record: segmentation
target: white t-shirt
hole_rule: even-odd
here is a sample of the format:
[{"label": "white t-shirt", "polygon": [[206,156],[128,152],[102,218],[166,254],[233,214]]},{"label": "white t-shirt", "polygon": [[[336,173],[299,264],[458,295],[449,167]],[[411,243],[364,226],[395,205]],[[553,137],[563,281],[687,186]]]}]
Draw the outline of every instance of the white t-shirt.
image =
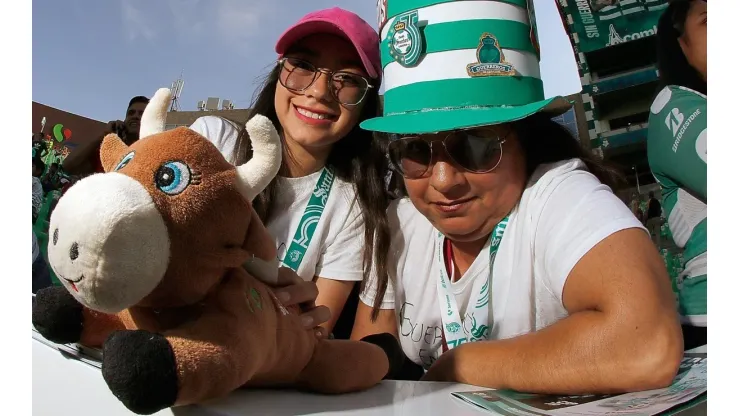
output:
[{"label": "white t-shirt", "polygon": [[[38,215],[41,206],[43,202],[43,190],[42,185],[40,181],[37,177],[32,176],[32,209],[34,215]],[[37,261],[36,260],[40,252],[37,240],[35,233],[32,233],[33,236],[32,241],[32,253],[33,261]]]},{"label": "white t-shirt", "polygon": [[[542,166],[535,171],[518,204],[512,212],[495,260],[491,288],[493,322],[489,339],[505,339],[540,330],[567,316],[562,300],[564,284],[573,267],[596,244],[615,232],[630,228],[644,228],[622,201],[586,169],[582,161],[575,159]],[[402,347],[408,358],[428,369],[442,352],[442,321],[437,292],[438,267],[435,240],[437,231],[407,198],[392,202],[388,212],[392,236],[389,260],[389,288],[384,297],[382,309],[395,308]],[[463,276],[450,285],[461,312],[466,312],[474,283],[478,279],[487,279],[489,272],[488,256],[489,250],[487,245]],[[372,306],[376,295],[374,275],[361,296],[361,301]],[[470,329],[468,317],[462,325],[467,337]]]},{"label": "white t-shirt", "polygon": [[38,214],[43,203],[44,196],[43,187],[41,183],[39,178],[32,176],[32,208],[34,216]]},{"label": "white t-shirt", "polygon": [[248,144],[239,139],[239,134],[240,128],[234,123],[226,119],[216,116],[205,116],[197,119],[189,128],[199,133],[210,140],[222,153],[229,163],[236,165],[242,165],[246,160],[246,152],[248,148]]},{"label": "white t-shirt", "polygon": [[[364,222],[353,184],[336,177],[332,186],[326,206],[297,272],[305,280],[311,280],[316,276],[334,280],[361,281],[363,276]],[[283,259],[290,245],[321,172],[321,171],[299,178],[279,178],[279,194],[274,202],[273,215],[265,226],[275,238],[279,261]],[[206,116],[198,119],[190,128],[209,139],[230,162],[243,161],[247,146],[237,144],[238,129],[230,127],[231,123],[219,117]]]}]

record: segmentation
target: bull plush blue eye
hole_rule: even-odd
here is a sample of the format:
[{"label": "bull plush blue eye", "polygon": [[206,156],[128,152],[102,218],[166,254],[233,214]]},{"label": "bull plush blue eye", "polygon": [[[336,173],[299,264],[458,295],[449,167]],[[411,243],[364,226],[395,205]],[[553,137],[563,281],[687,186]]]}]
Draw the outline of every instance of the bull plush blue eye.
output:
[{"label": "bull plush blue eye", "polygon": [[158,189],[169,195],[176,195],[184,191],[189,185],[191,181],[191,172],[188,166],[181,162],[173,161],[160,166],[155,175],[155,183]]},{"label": "bull plush blue eye", "polygon": [[125,155],[115,168],[114,171],[118,171],[124,167],[132,160],[134,156],[134,152],[132,151]]}]

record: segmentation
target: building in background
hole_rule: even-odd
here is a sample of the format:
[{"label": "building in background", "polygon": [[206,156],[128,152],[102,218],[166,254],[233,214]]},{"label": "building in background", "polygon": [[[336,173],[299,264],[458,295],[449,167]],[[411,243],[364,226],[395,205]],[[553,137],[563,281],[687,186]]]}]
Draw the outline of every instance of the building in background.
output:
[{"label": "building in background", "polygon": [[[659,88],[657,64],[657,26],[660,16],[667,7],[668,0],[556,0],[575,53],[582,85],[581,98],[586,126],[586,140],[582,140],[594,153],[611,164],[620,168],[628,181],[628,187],[613,190],[627,205],[636,199],[643,212],[647,212],[647,195],[651,190],[660,196],[660,188],[650,171],[647,156],[647,128],[650,106]],[[666,223],[662,225],[660,251],[669,274],[674,284],[684,265],[682,250],[675,246]]]},{"label": "building in background", "polygon": [[78,145],[99,136],[105,132],[108,124],[32,101],[32,127],[29,136],[39,132],[43,133],[48,153],[43,159],[46,164],[59,163]]},{"label": "building in background", "polygon": [[643,194],[658,188],[649,169],[646,150],[649,108],[658,88],[656,37],[658,19],[667,6],[667,0],[557,0],[560,13],[574,50],[583,88],[581,94],[589,147],[600,157],[620,168],[629,181],[629,188],[617,191],[623,199],[629,199],[633,193]]},{"label": "building in background", "polygon": [[590,141],[588,133],[588,126],[582,101],[581,94],[578,93],[565,97],[573,106],[568,111],[561,115],[554,117],[553,120],[564,126],[573,136],[576,139],[585,147],[590,146]]},{"label": "building in background", "polygon": [[205,101],[199,101],[197,105],[198,110],[192,111],[176,111],[172,109],[167,114],[165,129],[167,130],[182,126],[189,127],[197,119],[204,116],[212,115],[221,117],[231,121],[239,126],[244,126],[247,121],[249,115],[250,109],[235,109],[233,104],[230,100],[222,99],[215,97],[210,97]]}]

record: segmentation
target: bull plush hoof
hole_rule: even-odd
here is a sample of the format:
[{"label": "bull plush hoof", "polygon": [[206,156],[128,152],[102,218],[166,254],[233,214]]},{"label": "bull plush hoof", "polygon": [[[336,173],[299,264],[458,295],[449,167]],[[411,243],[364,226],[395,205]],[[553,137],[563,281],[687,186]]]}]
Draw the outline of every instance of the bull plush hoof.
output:
[{"label": "bull plush hoof", "polygon": [[178,383],[176,365],[174,353],[168,341],[161,335],[142,330],[116,331],[109,336],[103,346],[103,354],[102,371],[103,377],[113,394],[132,412],[143,415],[151,414],[174,405],[178,394]]},{"label": "bull plush hoof", "polygon": [[78,342],[81,338],[83,326],[83,306],[63,287],[57,286],[40,289],[32,302],[32,323],[37,331],[48,340],[62,344]]},{"label": "bull plush hoof", "polygon": [[424,372],[423,368],[407,358],[402,349],[399,342],[396,337],[388,333],[368,335],[362,339],[362,341],[374,344],[382,348],[385,352],[389,361],[389,371],[384,379],[399,380],[412,380],[417,381],[423,376]]}]

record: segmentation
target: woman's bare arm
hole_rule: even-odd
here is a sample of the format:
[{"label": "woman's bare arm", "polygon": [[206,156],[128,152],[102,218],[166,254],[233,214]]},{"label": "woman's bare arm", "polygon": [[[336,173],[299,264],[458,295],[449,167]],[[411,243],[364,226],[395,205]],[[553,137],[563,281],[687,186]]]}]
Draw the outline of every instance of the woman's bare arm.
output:
[{"label": "woman's bare arm", "polygon": [[369,335],[384,333],[390,333],[398,338],[395,311],[392,309],[381,309],[374,323],[371,318],[372,307],[365,304],[361,300],[358,305],[351,337],[354,340],[359,340]]},{"label": "woman's bare arm", "polygon": [[62,163],[63,170],[68,173],[74,175],[78,175],[92,173],[93,168],[89,162],[92,155],[95,151],[99,151],[99,147],[102,142],[103,136],[102,136],[85,143],[76,148],[66,157]]},{"label": "woman's bare arm", "polygon": [[668,386],[676,374],[683,354],[682,334],[667,273],[660,257],[645,232],[640,229],[627,229],[613,234],[592,248],[575,266],[568,277],[563,292],[563,302],[570,316],[537,332],[501,341],[488,341],[464,344],[442,355],[430,369],[425,379],[454,381],[494,388],[503,388],[536,393],[560,393],[565,394],[621,392],[653,389]]},{"label": "woman's bare arm", "polygon": [[332,317],[320,325],[329,333],[331,333],[356,282],[354,281],[345,281],[328,279],[328,278],[317,277],[315,280],[318,291],[318,295],[316,299],[316,305],[328,307]]}]

